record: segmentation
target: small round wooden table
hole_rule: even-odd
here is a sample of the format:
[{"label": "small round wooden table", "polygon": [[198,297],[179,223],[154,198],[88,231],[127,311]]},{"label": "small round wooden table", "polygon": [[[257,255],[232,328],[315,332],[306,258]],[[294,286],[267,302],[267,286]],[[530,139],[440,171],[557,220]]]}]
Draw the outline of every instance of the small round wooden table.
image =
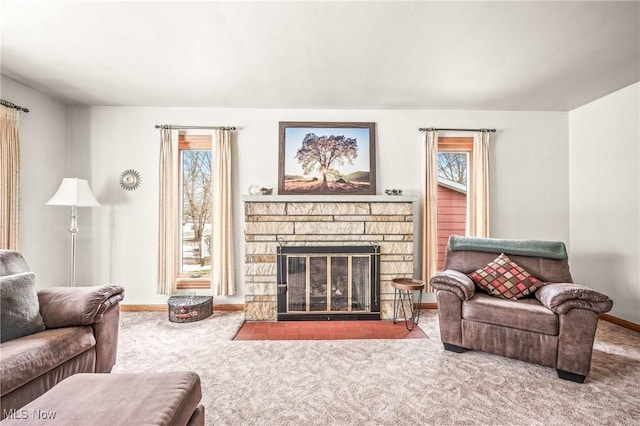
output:
[{"label": "small round wooden table", "polygon": [[[394,289],[394,314],[393,319],[394,325],[397,321],[397,316],[398,310],[397,303],[399,299],[405,322],[405,326],[408,331],[412,331],[419,320],[421,303],[423,290],[425,286],[424,282],[420,280],[408,278],[396,278],[392,280],[392,286]],[[409,305],[411,313],[411,317],[407,317],[405,303]],[[418,291],[418,298],[417,302],[414,302],[414,291]],[[409,327],[409,322],[411,322],[411,327]]]}]

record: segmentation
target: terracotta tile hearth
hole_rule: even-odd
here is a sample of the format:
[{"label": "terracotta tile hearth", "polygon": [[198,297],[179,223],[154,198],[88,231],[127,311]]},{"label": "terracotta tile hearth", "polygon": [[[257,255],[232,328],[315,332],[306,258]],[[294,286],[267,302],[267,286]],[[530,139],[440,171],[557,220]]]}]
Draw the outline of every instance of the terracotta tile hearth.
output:
[{"label": "terracotta tile hearth", "polygon": [[292,321],[270,322],[245,322],[233,340],[335,340],[358,339],[416,339],[427,338],[426,334],[417,326],[410,332],[405,328],[404,321],[398,321],[395,325],[393,321],[365,320],[356,320],[338,321]]}]

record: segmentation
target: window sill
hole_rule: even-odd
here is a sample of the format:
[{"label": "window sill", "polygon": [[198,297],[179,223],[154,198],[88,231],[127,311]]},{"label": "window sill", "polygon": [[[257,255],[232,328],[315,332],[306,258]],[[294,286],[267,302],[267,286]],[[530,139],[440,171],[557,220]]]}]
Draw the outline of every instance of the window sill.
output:
[{"label": "window sill", "polygon": [[184,289],[207,289],[211,288],[211,277],[206,277],[202,278],[177,278],[177,290]]}]

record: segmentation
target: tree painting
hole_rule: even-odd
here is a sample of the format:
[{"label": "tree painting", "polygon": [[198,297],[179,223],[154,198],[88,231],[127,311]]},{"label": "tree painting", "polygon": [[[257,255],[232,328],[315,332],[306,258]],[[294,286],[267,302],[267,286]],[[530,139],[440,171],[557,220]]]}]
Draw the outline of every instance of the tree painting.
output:
[{"label": "tree painting", "polygon": [[337,179],[341,179],[341,174],[334,166],[347,164],[353,164],[354,159],[358,157],[358,145],[356,139],[347,137],[340,135],[318,136],[314,133],[308,133],[304,138],[302,142],[302,147],[297,150],[296,158],[302,165],[306,175],[315,170],[319,171],[322,176],[322,181],[321,188],[325,191],[328,187],[327,175]]},{"label": "tree painting", "polygon": [[279,194],[375,194],[375,153],[374,149],[375,133],[375,123],[322,123],[280,122],[280,155]]}]

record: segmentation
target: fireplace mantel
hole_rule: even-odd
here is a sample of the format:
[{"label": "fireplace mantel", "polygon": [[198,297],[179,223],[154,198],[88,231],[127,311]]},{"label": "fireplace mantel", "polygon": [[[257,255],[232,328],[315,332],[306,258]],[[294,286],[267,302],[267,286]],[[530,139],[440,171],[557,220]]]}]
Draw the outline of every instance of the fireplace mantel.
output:
[{"label": "fireplace mantel", "polygon": [[320,203],[327,202],[336,203],[334,202],[346,203],[373,202],[392,203],[413,202],[417,202],[419,198],[415,195],[401,195],[397,196],[393,195],[353,195],[349,196],[345,195],[258,195],[254,196],[250,195],[242,195],[242,201],[247,202],[263,202],[267,203],[284,202],[315,202]]},{"label": "fireplace mantel", "polygon": [[278,246],[352,246],[374,243],[380,246],[380,318],[385,319],[392,318],[393,296],[392,278],[415,278],[419,276],[419,233],[420,215],[418,197],[414,195],[262,195],[250,196],[246,195],[242,197],[245,214],[244,232],[245,236],[244,252],[245,320],[277,321],[276,251]]}]

